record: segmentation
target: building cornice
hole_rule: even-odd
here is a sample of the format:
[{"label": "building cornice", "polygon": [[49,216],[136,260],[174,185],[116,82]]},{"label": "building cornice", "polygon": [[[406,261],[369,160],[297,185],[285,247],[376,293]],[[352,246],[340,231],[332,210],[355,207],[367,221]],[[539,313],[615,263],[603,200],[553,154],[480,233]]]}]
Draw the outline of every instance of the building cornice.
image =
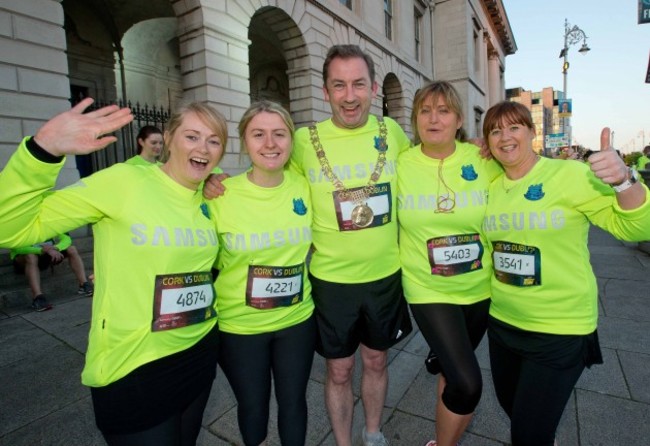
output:
[{"label": "building cornice", "polygon": [[506,55],[512,55],[517,51],[517,47],[512,29],[509,22],[502,0],[482,0],[482,3],[486,10]]}]

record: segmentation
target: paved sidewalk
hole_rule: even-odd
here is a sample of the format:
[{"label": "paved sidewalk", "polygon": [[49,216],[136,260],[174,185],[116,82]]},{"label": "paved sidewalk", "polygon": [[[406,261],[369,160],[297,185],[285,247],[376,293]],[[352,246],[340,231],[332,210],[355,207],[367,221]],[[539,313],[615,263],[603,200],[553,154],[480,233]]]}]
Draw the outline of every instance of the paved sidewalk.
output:
[{"label": "paved sidewalk", "polygon": [[[592,260],[599,284],[600,317],[599,332],[605,363],[584,373],[567,407],[558,432],[558,442],[561,446],[578,445],[629,445],[644,444],[650,436],[650,330],[650,256],[634,248],[634,244],[624,244],[599,230],[592,230],[590,244]],[[50,445],[81,446],[105,444],[95,427],[89,391],[79,383],[87,341],[91,298],[80,298],[71,286],[69,296],[53,300],[55,309],[41,313],[30,312],[25,308],[11,308],[0,314],[0,445],[17,446]],[[423,361],[428,349],[417,330],[390,352],[390,382],[384,417],[383,431],[393,446],[422,446],[434,431],[434,400],[435,378],[424,371]],[[485,389],[476,416],[462,442],[464,446],[507,445],[509,436],[507,419],[497,404],[491,382],[487,349],[484,341],[478,352],[484,375]],[[203,429],[197,443],[201,446],[241,445],[237,428],[235,400],[220,370],[204,418]],[[316,355],[308,391],[310,413],[307,445],[334,445],[323,401],[324,361]],[[361,431],[361,402],[356,400],[354,432]],[[269,445],[280,445],[275,428],[270,425]],[[354,385],[358,392],[358,375]],[[276,413],[273,405],[272,421]]]}]

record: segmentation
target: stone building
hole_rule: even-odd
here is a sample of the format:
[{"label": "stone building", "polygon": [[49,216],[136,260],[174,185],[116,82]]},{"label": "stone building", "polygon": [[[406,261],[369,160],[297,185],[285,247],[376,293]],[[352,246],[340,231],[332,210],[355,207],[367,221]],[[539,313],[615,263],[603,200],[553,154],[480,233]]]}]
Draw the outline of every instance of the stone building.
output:
[{"label": "stone building", "polygon": [[[429,80],[450,80],[458,89],[464,101],[468,134],[478,135],[483,115],[490,105],[505,98],[504,77],[506,55],[516,52],[516,45],[502,0],[85,0],[5,0],[0,3],[0,131],[0,168],[4,165],[23,135],[31,135],[44,120],[69,107],[71,102],[88,95],[105,101],[123,100],[165,111],[185,100],[208,101],[224,113],[229,122],[230,139],[222,167],[233,173],[247,165],[240,155],[235,125],[252,98],[270,98],[288,107],[298,127],[329,116],[329,106],[323,99],[321,70],[325,54],[332,44],[357,43],[375,59],[379,94],[373,104],[373,113],[389,115],[397,120],[409,134],[412,99],[418,88]],[[131,156],[134,144],[132,133],[120,133],[120,143],[93,158],[93,171]],[[74,157],[69,158],[59,183],[67,184],[78,178]]]}]

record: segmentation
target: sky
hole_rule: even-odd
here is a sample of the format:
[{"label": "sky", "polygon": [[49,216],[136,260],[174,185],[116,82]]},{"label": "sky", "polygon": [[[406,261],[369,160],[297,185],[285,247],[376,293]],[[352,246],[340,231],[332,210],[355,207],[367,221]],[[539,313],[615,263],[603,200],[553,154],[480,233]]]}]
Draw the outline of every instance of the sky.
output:
[{"label": "sky", "polygon": [[564,22],[566,18],[571,26],[576,25],[585,32],[590,51],[583,55],[578,52],[583,41],[569,47],[568,60],[570,64],[567,77],[568,98],[573,100],[571,121],[573,142],[595,150],[600,148],[600,130],[606,126],[614,130],[614,147],[628,153],[641,150],[643,146],[650,144],[650,84],[645,83],[650,54],[650,23],[638,24],[638,0],[503,0],[517,47],[516,53],[505,58],[505,88],[519,87],[536,92],[548,87],[563,91],[562,59],[558,57],[564,45]]}]

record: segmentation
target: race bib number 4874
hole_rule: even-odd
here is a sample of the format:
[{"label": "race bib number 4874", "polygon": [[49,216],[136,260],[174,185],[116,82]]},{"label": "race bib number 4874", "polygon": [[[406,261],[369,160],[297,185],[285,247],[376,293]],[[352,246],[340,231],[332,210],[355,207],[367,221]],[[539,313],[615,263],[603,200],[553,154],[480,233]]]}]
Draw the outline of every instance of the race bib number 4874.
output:
[{"label": "race bib number 4874", "polygon": [[215,296],[211,272],[190,272],[180,274],[158,275],[155,280],[154,301],[152,331],[159,331],[179,328],[203,322],[217,316],[213,305]]}]

